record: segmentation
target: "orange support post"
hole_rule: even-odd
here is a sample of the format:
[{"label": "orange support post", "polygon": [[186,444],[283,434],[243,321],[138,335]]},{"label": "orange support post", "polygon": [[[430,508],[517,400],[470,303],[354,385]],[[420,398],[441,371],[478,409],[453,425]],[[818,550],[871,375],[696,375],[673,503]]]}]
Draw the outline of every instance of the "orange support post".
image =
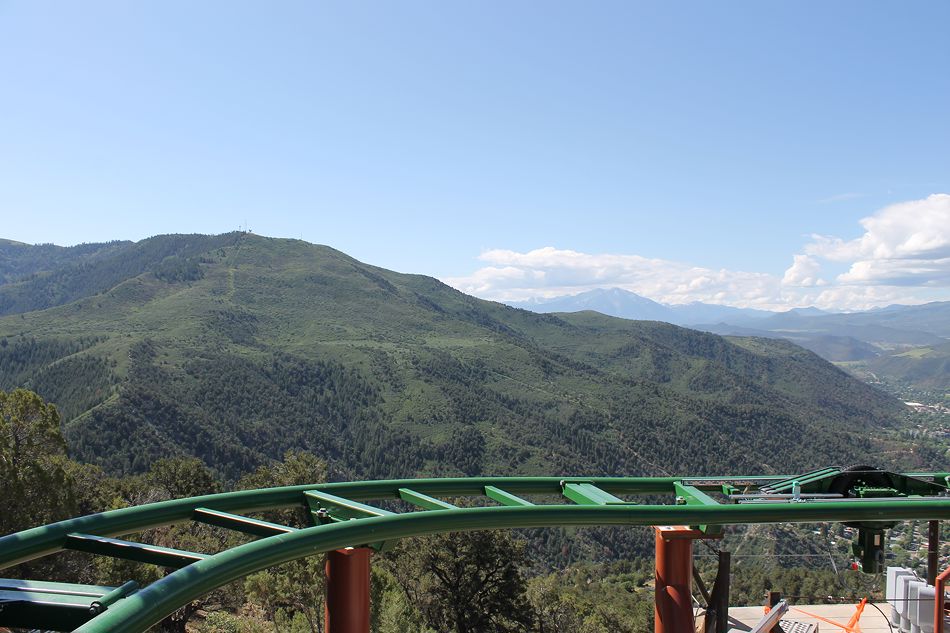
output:
[{"label": "orange support post", "polygon": [[934,583],[935,591],[934,610],[935,608],[934,619],[935,633],[943,633],[944,629],[945,601],[945,582],[950,575],[950,567],[939,574],[936,578]]},{"label": "orange support post", "polygon": [[325,610],[326,633],[370,633],[370,549],[365,547],[357,547],[328,552],[325,569],[327,582]]},{"label": "orange support post", "polygon": [[691,591],[692,567],[693,563],[692,554],[693,538],[704,537],[700,532],[683,527],[664,527],[655,527],[656,534],[655,540],[656,563],[655,582],[655,633],[689,633],[695,630]]}]

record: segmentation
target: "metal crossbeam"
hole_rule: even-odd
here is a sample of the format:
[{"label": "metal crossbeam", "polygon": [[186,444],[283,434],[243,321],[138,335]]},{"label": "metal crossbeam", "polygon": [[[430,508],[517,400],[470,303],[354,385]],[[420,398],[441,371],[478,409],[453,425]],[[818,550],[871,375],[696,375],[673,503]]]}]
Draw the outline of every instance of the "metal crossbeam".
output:
[{"label": "metal crossbeam", "polygon": [[4,627],[61,631],[71,631],[85,623],[93,616],[90,611],[92,599],[87,597],[32,591],[0,591],[0,613]]},{"label": "metal crossbeam", "polygon": [[783,480],[775,482],[770,485],[761,487],[763,492],[772,493],[779,492],[790,491],[796,482],[803,486],[806,484],[839,474],[841,470],[835,467],[829,467],[809,472],[798,476],[787,478]]},{"label": "metal crossbeam", "polygon": [[518,506],[522,507],[535,505],[534,504],[520,497],[494,486],[485,486],[485,495],[503,505],[508,506]]},{"label": "metal crossbeam", "polygon": [[207,555],[152,545],[133,542],[100,536],[84,534],[70,534],[66,536],[65,548],[95,554],[172,568],[180,568],[209,557]]},{"label": "metal crossbeam", "polygon": [[0,591],[18,591],[68,595],[95,598],[101,597],[116,588],[112,586],[92,585],[16,579],[0,579]]},{"label": "metal crossbeam", "polygon": [[120,587],[26,580],[0,579],[0,613],[4,626],[35,629],[70,631],[80,626],[118,599],[137,589],[138,585],[131,581]]},{"label": "metal crossbeam", "polygon": [[240,532],[260,537],[264,537],[293,532],[298,529],[292,527],[216,510],[204,508],[196,508],[193,514],[193,519],[199,522]]},{"label": "metal crossbeam", "polygon": [[[693,486],[676,483],[674,489],[677,496],[677,503],[681,501],[686,505],[711,506],[719,506],[720,504],[704,492]],[[696,528],[709,535],[717,535],[722,533],[722,526],[697,525]]]},{"label": "metal crossbeam", "polygon": [[457,506],[433,497],[415,491],[408,488],[400,488],[398,491],[401,499],[422,508],[429,510],[448,510],[457,509]]},{"label": "metal crossbeam", "polygon": [[33,590],[27,591],[0,591],[0,602],[6,611],[10,603],[19,603],[37,608],[78,608],[88,611],[92,600],[89,596],[80,596],[72,594],[49,593]]},{"label": "metal crossbeam", "polygon": [[322,509],[326,509],[331,518],[338,521],[371,517],[389,516],[395,514],[386,510],[317,490],[310,490],[303,493],[310,506],[311,511],[315,513]]},{"label": "metal crossbeam", "polygon": [[[322,524],[377,517],[396,516],[393,512],[327,493],[316,491],[306,491],[305,497],[314,520],[316,524]],[[384,541],[374,541],[367,543],[358,543],[362,545],[366,545],[378,551],[384,551],[388,549],[388,543]]]},{"label": "metal crossbeam", "polygon": [[563,486],[563,492],[564,496],[578,504],[583,505],[599,505],[626,504],[627,502],[599,488],[591,483],[565,483]]}]

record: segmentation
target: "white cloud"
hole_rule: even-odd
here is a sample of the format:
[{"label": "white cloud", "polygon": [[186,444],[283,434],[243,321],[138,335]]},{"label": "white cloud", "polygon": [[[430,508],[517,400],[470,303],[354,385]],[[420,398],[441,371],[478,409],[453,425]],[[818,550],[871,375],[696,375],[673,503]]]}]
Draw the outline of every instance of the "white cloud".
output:
[{"label": "white cloud", "polygon": [[[448,284],[475,296],[504,301],[575,294],[596,288],[619,287],[664,303],[676,304],[694,301],[771,309],[782,309],[812,305],[823,308],[862,309],[894,303],[918,303],[934,299],[934,288],[950,288],[950,194],[935,194],[924,199],[891,205],[859,221],[865,232],[856,239],[846,240],[832,236],[813,235],[781,277],[767,273],[704,268],[677,261],[644,257],[634,254],[591,254],[549,246],[526,252],[498,249],[486,251],[478,258],[486,265],[468,276],[444,279]],[[821,276],[825,262],[847,265],[848,270],[836,277]]]},{"label": "white cloud", "polygon": [[764,305],[778,291],[779,282],[774,276],[762,273],[709,269],[669,260],[647,258],[636,255],[608,254],[589,254],[576,251],[546,247],[523,253],[507,250],[489,250],[478,258],[489,265],[466,277],[449,278],[444,281],[465,292],[502,301],[517,301],[535,297],[550,297],[581,292],[602,287],[620,287],[666,303],[683,303],[696,300],[717,303],[738,296],[747,302]]},{"label": "white cloud", "polygon": [[814,236],[804,249],[806,255],[831,261],[849,263],[850,269],[837,277],[836,282],[842,284],[882,285],[895,286],[930,286],[945,287],[950,285],[950,194],[934,194],[924,199],[895,204],[859,221],[865,231],[860,237],[848,241],[828,236]]},{"label": "white cloud", "polygon": [[786,270],[781,283],[786,286],[798,286],[805,287],[827,285],[825,281],[819,277],[821,266],[817,260],[808,255],[794,255],[793,260],[793,265]]}]

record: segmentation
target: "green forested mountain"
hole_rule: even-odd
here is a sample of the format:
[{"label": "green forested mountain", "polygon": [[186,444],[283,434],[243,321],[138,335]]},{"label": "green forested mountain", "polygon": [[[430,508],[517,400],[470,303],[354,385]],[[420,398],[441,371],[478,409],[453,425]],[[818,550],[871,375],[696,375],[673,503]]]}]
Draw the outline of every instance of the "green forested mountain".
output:
[{"label": "green forested mountain", "polygon": [[950,341],[939,345],[925,346],[899,351],[872,360],[867,363],[867,369],[899,383],[913,385],[927,389],[941,390],[945,391],[950,389]]},{"label": "green forested mountain", "polygon": [[95,244],[85,244],[73,247],[62,247],[51,244],[31,245],[0,238],[0,280],[4,285],[26,280],[33,276],[76,264],[94,260],[97,256],[115,251],[131,245],[131,242],[115,242]]},{"label": "green forested mountain", "polygon": [[[27,386],[61,408],[71,455],[117,474],[141,472],[161,456],[194,455],[231,480],[296,448],[325,457],[338,476],[373,477],[491,473],[587,473],[591,474],[785,472],[860,459],[887,464],[873,430],[892,423],[900,403],[851,377],[810,352],[782,340],[722,337],[656,322],[628,321],[591,313],[541,315],[469,297],[429,277],[399,274],[364,264],[328,247],[243,234],[216,236],[162,236],[139,242],[88,246],[85,251],[48,258],[30,250],[52,247],[3,244],[5,282],[0,292],[0,389]],[[902,468],[914,458],[902,453]]]},{"label": "green forested mountain", "polygon": [[166,281],[194,279],[201,275],[199,255],[217,247],[235,244],[241,234],[233,233],[216,236],[192,235],[169,235],[153,237],[136,243],[119,241],[99,244],[84,244],[67,248],[50,245],[32,246],[0,239],[0,314],[21,313],[53,307],[109,290],[123,281],[147,271]]}]

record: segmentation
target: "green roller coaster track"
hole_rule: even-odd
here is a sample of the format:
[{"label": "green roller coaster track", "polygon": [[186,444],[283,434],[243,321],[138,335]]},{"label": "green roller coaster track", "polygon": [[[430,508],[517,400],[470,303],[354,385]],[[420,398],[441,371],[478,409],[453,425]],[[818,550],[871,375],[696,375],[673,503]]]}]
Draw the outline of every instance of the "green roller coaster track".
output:
[{"label": "green roller coaster track", "polygon": [[[0,569],[64,550],[76,550],[159,565],[177,570],[142,589],[130,582],[120,586],[78,585],[38,580],[0,581],[0,626],[34,626],[85,633],[143,632],[184,605],[228,583],[277,564],[346,547],[377,544],[407,537],[455,531],[561,526],[619,525],[624,526],[689,525],[713,534],[729,524],[818,522],[845,522],[873,531],[889,527],[899,520],[950,520],[947,473],[887,473],[879,471],[863,476],[833,467],[797,476],[706,477],[495,477],[330,483],[233,492],[167,501],[80,517],[0,537]],[[189,521],[214,525],[258,537],[252,541],[212,555],[170,549],[116,538],[152,528]],[[275,509],[307,508],[313,524],[302,528],[274,524],[246,515]],[[399,499],[419,511],[395,512],[382,508]],[[633,497],[666,496],[669,504],[639,503]],[[461,508],[446,500],[459,497],[476,497]]]}]

